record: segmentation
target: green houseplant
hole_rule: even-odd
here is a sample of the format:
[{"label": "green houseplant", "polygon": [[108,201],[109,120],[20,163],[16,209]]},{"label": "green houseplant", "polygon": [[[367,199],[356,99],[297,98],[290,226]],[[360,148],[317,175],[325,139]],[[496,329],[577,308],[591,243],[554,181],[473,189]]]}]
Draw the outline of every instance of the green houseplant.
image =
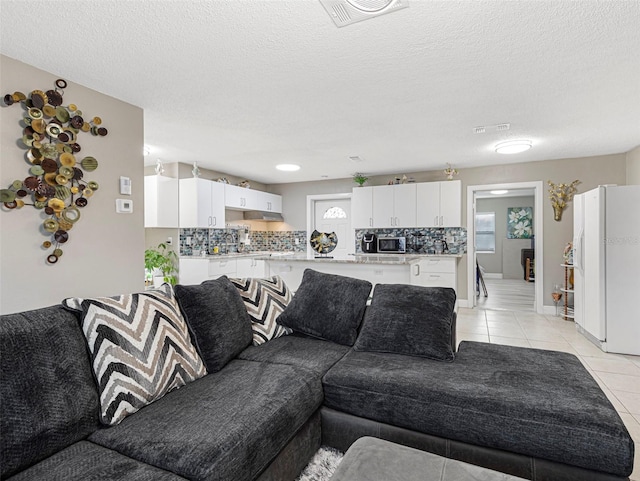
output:
[{"label": "green houseplant", "polygon": [[353,181],[359,185],[361,188],[368,179],[368,177],[361,173],[357,173],[353,174]]},{"label": "green houseplant", "polygon": [[[178,258],[177,254],[164,243],[160,243],[157,248],[145,249],[145,282],[150,281],[155,277],[162,277],[162,281],[174,285],[177,283],[177,264]],[[161,276],[155,273],[161,273]]]}]

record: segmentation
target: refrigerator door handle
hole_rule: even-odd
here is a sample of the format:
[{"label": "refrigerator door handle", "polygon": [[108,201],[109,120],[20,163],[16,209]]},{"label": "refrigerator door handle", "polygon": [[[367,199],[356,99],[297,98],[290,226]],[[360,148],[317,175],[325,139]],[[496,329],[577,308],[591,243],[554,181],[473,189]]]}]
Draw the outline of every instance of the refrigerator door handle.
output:
[{"label": "refrigerator door handle", "polygon": [[581,271],[583,270],[583,248],[584,234],[584,230],[585,229],[581,228],[578,233],[577,237],[574,241],[574,264],[577,269]]}]

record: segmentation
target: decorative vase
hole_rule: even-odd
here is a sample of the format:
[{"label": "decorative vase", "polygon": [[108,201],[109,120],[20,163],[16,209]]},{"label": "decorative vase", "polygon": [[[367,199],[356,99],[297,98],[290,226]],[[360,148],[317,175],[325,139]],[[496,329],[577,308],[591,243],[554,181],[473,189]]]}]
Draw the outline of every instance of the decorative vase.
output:
[{"label": "decorative vase", "polygon": [[556,221],[560,221],[562,216],[563,208],[556,204],[554,206],[553,204],[554,216],[554,220]]}]

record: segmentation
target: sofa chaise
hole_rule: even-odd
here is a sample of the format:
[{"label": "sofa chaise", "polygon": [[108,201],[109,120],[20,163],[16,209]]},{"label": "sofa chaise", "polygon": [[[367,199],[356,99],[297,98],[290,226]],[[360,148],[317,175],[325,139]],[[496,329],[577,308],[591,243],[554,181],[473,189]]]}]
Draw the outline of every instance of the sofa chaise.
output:
[{"label": "sofa chaise", "polygon": [[[281,280],[217,279],[194,286],[178,286],[109,298],[65,299],[62,305],[2,316],[0,323],[0,462],[2,480],[160,480],[293,481],[322,443],[344,451],[361,436],[373,436],[521,477],[536,480],[626,480],[633,469],[634,444],[623,423],[595,381],[572,354],[464,341],[455,349],[455,293],[451,289],[377,284],[367,307],[372,285],[365,281],[307,270],[292,300]],[[146,360],[130,360],[138,354]]]}]

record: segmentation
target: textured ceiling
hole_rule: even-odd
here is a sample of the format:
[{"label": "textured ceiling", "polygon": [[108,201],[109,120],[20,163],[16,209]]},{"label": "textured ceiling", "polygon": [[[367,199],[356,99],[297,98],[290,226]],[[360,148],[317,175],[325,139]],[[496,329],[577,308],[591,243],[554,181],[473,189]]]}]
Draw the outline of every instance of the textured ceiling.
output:
[{"label": "textured ceiling", "polygon": [[[198,161],[200,166],[267,183],[349,177],[355,170],[370,174],[393,174],[445,168],[447,161],[459,169],[475,166],[627,152],[640,143],[640,1],[503,1],[499,0],[443,1],[411,0],[408,8],[338,29],[318,0],[191,1],[111,0],[60,1],[0,0],[2,53],[145,109],[145,142],[152,150],[145,163]],[[530,138],[535,146],[527,152],[511,156],[496,154],[492,146],[500,140]],[[473,134],[473,127],[510,123],[510,131]],[[299,163],[303,168],[297,173],[280,173],[273,168],[278,163]],[[350,162],[349,155],[362,157],[362,163]]]}]

